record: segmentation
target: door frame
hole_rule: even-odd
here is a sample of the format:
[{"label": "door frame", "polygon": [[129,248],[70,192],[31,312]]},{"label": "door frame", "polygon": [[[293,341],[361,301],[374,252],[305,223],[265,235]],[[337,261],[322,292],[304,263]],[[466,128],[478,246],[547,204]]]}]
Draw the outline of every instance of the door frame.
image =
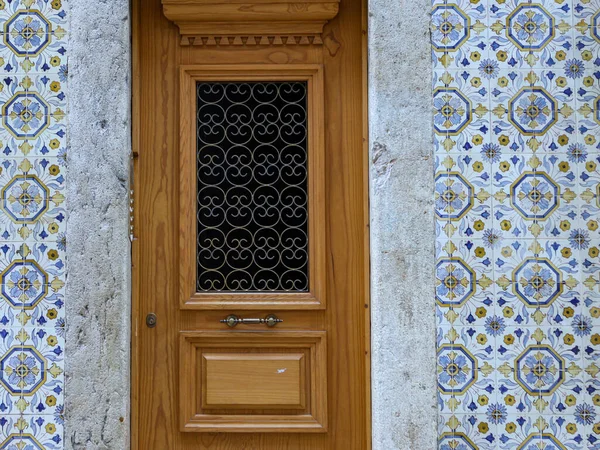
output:
[{"label": "door frame", "polygon": [[[142,96],[140,78],[142,68],[140,62],[140,26],[139,22],[144,0],[131,0],[132,54],[132,97],[131,110],[132,156],[130,177],[131,201],[130,229],[132,238],[131,251],[131,376],[130,380],[131,390],[130,406],[131,410],[130,422],[131,426],[130,441],[132,450],[139,450],[139,403],[141,388],[139,381],[141,343],[139,337],[139,328],[145,325],[140,296],[140,243],[136,237],[138,230],[144,228],[144,223],[139,220],[139,211],[135,207],[135,194],[142,191],[143,187],[139,182],[139,165],[135,162],[143,150],[140,144],[140,138],[143,131],[141,125],[141,100]],[[371,370],[371,299],[370,261],[369,166],[368,83],[368,0],[361,0],[362,44],[362,76],[363,156],[362,163],[364,178],[363,188],[364,228],[364,250],[365,260],[363,264],[365,290],[364,295],[365,357],[365,403],[368,409],[365,413],[367,437],[367,450],[372,449]]]}]

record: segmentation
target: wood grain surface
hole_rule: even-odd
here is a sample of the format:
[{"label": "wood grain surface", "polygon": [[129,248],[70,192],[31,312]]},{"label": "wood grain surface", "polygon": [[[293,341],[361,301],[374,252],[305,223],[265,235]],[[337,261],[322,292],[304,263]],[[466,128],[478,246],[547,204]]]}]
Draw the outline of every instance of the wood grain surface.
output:
[{"label": "wood grain surface", "polygon": [[[356,0],[341,0],[337,17],[325,26],[322,45],[234,46],[228,47],[182,46],[178,28],[164,16],[160,0],[135,0],[133,9],[134,45],[133,141],[135,153],[135,238],[133,248],[132,425],[132,448],[140,450],[193,449],[234,450],[361,450],[370,448],[369,358],[367,173],[366,169],[365,24],[364,3]],[[325,216],[326,228],[325,266],[327,309],[309,311],[269,310],[285,320],[275,330],[305,333],[324,332],[327,339],[326,371],[327,395],[320,398],[327,403],[327,433],[259,433],[250,428],[244,433],[193,433],[180,431],[180,405],[181,385],[180,333],[229,331],[218,321],[236,310],[181,310],[179,289],[182,266],[179,253],[180,215],[180,67],[203,64],[318,64],[324,67]],[[146,328],[145,317],[150,311],[157,315],[156,328]],[[240,325],[233,332],[265,332],[256,326]],[[245,317],[263,317],[266,311],[243,311]]]}]

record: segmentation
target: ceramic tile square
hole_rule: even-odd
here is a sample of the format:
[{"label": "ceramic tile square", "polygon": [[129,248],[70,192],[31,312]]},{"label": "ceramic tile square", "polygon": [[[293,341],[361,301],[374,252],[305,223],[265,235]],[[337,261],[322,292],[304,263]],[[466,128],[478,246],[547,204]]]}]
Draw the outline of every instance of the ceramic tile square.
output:
[{"label": "ceramic tile square", "polygon": [[[534,423],[535,419],[531,416],[518,414],[507,414],[506,422],[498,426],[498,448],[503,450],[514,449],[525,443],[531,444],[531,449],[545,448],[536,444],[541,443],[542,434]],[[530,448],[526,446],[521,448]]]},{"label": "ceramic tile square", "polygon": [[3,213],[0,217],[0,241],[58,241],[60,236],[64,233],[66,224],[64,162],[59,158],[20,158],[18,159],[6,159],[0,163],[4,169],[0,175],[0,182],[4,186],[0,190],[0,209]]},{"label": "ceramic tile square", "polygon": [[488,42],[487,12],[483,4],[475,4],[469,0],[455,0],[451,2],[433,2],[431,28],[432,50],[434,66],[449,68],[465,68],[478,67],[481,61],[486,59],[488,51]]},{"label": "ceramic tile square", "polygon": [[31,349],[24,347],[22,338],[16,328],[2,330],[0,345],[0,409],[2,409],[4,414],[21,414],[24,407],[23,398],[28,388],[28,384],[35,376],[34,372],[38,371],[35,365],[35,361],[29,357]]},{"label": "ceramic tile square", "polygon": [[546,241],[517,241],[503,250],[503,255],[497,259],[496,264],[502,266],[495,269],[498,298],[498,303],[502,308],[508,323],[520,326],[537,326],[561,324],[583,312],[583,290],[577,268],[573,268],[573,259],[565,258],[564,248],[554,241]]},{"label": "ceramic tile square", "polygon": [[499,438],[501,444],[499,448],[508,450],[516,448],[529,449],[570,449],[583,450],[588,448],[584,445],[587,432],[587,426],[578,423],[578,417],[570,415],[561,415],[552,416],[515,416],[512,421],[508,431],[504,431]]},{"label": "ceramic tile square", "polygon": [[494,315],[495,308],[493,300],[494,296],[493,273],[490,262],[486,255],[484,242],[480,240],[453,240],[448,242],[439,250],[436,268],[436,299],[440,324],[450,324],[469,326],[484,326],[489,318]]},{"label": "ceramic tile square", "polygon": [[513,69],[547,67],[559,66],[561,62],[572,59],[573,55],[573,30],[570,7],[551,0],[544,0],[536,2],[510,1],[502,2],[494,2],[490,7],[489,27],[491,31],[490,36],[490,49],[501,67],[508,67]]},{"label": "ceramic tile square", "polygon": [[526,71],[508,70],[501,75],[492,91],[491,109],[492,113],[492,130],[500,143],[507,142],[506,148],[516,153],[525,152],[547,153],[556,152],[562,143],[576,132],[575,97],[575,82],[570,73],[565,70],[534,70]]},{"label": "ceramic tile square", "polygon": [[582,61],[583,64],[588,67],[597,69],[600,65],[600,27],[589,27],[580,22],[575,26],[574,33],[576,58]]},{"label": "ceramic tile square", "polygon": [[[3,31],[15,31],[15,35],[22,37],[18,42],[24,41],[28,44],[23,46],[30,48],[36,48],[37,41],[31,37],[32,33],[23,33],[23,29],[29,26],[40,34],[47,34],[60,27],[66,30],[67,26],[67,12],[65,8],[67,2],[63,0],[14,0],[9,2],[4,2],[0,6],[0,19]],[[33,21],[41,23],[32,26]]]},{"label": "ceramic tile square", "polygon": [[556,336],[550,327],[532,328],[507,326],[497,341],[497,376],[498,391],[502,397],[501,402],[510,414],[549,414],[560,402],[567,403],[571,401],[571,396],[567,401],[563,400],[569,395],[583,391],[583,377],[577,378],[582,373],[578,350],[572,351],[576,346],[563,344],[560,336]]},{"label": "ceramic tile square", "polygon": [[587,0],[585,1],[578,1],[574,3],[574,19],[578,26],[600,26],[598,14],[597,14],[600,9],[600,0]]},{"label": "ceramic tile square", "polygon": [[435,142],[440,154],[444,152],[449,153],[455,153],[468,152],[474,148],[481,150],[484,145],[489,142],[490,122],[491,118],[490,113],[489,79],[478,76],[474,76],[467,71],[441,69],[434,71],[434,84],[433,101],[434,129],[436,138]]},{"label": "ceramic tile square", "polygon": [[57,80],[57,75],[26,75],[19,78],[15,78],[8,87],[0,92],[0,100],[3,104],[0,114],[0,134],[1,150],[4,156],[8,157],[19,156],[56,156],[65,149],[66,121],[66,113],[67,109],[63,83]]},{"label": "ceramic tile square", "polygon": [[5,413],[26,414],[55,413],[57,406],[64,404],[63,396],[64,386],[64,363],[63,359],[64,339],[52,333],[52,331],[39,328],[13,328],[6,336],[3,343],[2,355],[0,359],[0,381],[5,390],[0,407]]},{"label": "ceramic tile square", "polygon": [[19,419],[23,419],[23,416],[19,414],[13,414],[5,413],[2,409],[3,405],[0,400],[0,412],[3,412],[0,415],[0,448],[7,448],[7,441],[11,435],[16,435],[20,434],[19,425]]},{"label": "ceramic tile square", "polygon": [[64,63],[66,68],[66,21],[67,15],[60,0],[49,1],[43,0],[25,2],[17,1],[1,4],[0,17],[2,39],[0,43],[0,54],[2,70],[8,73],[19,72],[37,72],[41,73],[50,72],[58,72]]},{"label": "ceramic tile square", "polygon": [[44,414],[49,415],[53,415],[59,413],[64,404],[64,364],[51,361],[47,355],[41,358],[46,358],[46,362],[47,366],[45,371],[41,372],[41,377],[39,385],[35,386],[32,391],[28,396],[24,396],[22,402],[22,413],[26,415]]},{"label": "ceramic tile square", "polygon": [[442,450],[461,449],[468,449],[473,448],[491,450],[497,448],[497,425],[486,415],[467,415],[463,414],[451,415],[444,414],[439,417],[438,426],[439,433],[438,448]]},{"label": "ceramic tile square", "polygon": [[494,383],[495,350],[489,339],[489,335],[484,327],[443,326],[438,329],[438,396],[442,412],[463,413],[473,413],[487,406]]},{"label": "ceramic tile square", "polygon": [[13,449],[55,449],[62,448],[62,438],[64,431],[62,423],[58,423],[54,416],[48,415],[25,415],[18,418],[13,418],[7,421],[6,425],[12,431],[7,437],[0,448]]},{"label": "ceramic tile square", "polygon": [[493,168],[493,227],[502,231],[505,237],[512,239],[555,238],[568,238],[571,232],[571,227],[579,212],[579,206],[577,192],[579,188],[576,179],[576,175],[565,160],[555,155],[513,155],[509,160],[496,163]]}]

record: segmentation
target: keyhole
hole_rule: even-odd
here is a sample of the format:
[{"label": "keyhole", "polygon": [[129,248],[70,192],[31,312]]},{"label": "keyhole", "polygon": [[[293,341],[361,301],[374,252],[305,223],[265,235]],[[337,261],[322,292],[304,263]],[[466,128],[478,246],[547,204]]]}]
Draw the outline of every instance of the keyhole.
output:
[{"label": "keyhole", "polygon": [[146,318],[146,324],[148,328],[153,328],[156,326],[157,318],[155,314],[153,313],[149,313]]}]

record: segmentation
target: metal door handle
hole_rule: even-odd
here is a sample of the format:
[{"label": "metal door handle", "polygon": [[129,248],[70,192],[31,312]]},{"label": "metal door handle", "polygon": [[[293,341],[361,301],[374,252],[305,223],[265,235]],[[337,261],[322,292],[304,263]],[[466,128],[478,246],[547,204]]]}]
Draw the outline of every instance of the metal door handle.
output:
[{"label": "metal door handle", "polygon": [[269,327],[273,327],[280,323],[284,321],[276,316],[277,315],[272,314],[268,315],[264,318],[243,318],[236,315],[232,314],[223,319],[219,322],[229,325],[228,326],[233,328],[239,324],[265,324]]}]

